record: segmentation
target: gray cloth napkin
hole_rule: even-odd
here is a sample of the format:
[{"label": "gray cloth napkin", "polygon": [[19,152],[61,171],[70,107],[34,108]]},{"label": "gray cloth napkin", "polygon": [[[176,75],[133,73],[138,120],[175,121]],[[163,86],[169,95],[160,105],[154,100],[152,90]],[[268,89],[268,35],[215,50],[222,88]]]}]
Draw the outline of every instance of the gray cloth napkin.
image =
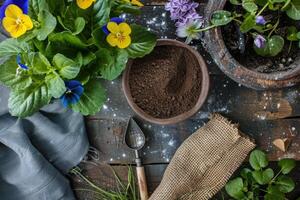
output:
[{"label": "gray cloth napkin", "polygon": [[73,167],[77,165],[81,161],[88,151],[89,145],[85,131],[84,120],[82,116],[62,107],[59,102],[54,102],[50,105],[46,106],[34,115],[25,119],[19,119],[10,115],[8,111],[7,104],[9,92],[7,88],[0,86],[0,200],[15,200],[19,199],[26,200],[71,200],[75,199],[67,178],[62,174],[65,174]]}]

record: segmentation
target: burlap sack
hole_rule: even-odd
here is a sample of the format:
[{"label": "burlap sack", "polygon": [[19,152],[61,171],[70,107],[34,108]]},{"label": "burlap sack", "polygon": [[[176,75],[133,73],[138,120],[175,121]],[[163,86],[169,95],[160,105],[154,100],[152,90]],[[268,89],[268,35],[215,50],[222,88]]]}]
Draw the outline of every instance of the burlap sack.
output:
[{"label": "burlap sack", "polygon": [[208,123],[197,131],[184,142],[177,151],[166,170],[161,183],[150,198],[150,200],[173,200],[177,199],[188,200],[207,200],[217,193],[226,183],[235,170],[239,167],[248,154],[256,145],[248,138],[242,135],[234,124],[231,124],[227,119],[216,113]]}]

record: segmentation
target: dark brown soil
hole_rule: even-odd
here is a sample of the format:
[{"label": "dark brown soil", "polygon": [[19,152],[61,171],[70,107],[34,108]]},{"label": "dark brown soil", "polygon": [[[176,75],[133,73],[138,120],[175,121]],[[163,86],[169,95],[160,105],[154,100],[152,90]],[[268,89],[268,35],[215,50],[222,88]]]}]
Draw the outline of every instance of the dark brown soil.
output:
[{"label": "dark brown soil", "polygon": [[[254,41],[252,37],[246,34],[240,33],[238,28],[236,24],[232,23],[222,28],[222,32],[224,41],[226,45],[230,52],[237,61],[244,66],[254,71],[264,73],[271,73],[276,72],[287,71],[295,67],[295,65],[291,65],[300,54],[300,53],[297,41],[291,44],[286,39],[284,48],[282,52],[278,55],[274,57],[266,57],[260,56],[254,51],[253,46]],[[283,19],[279,29],[276,34],[280,35],[284,38],[286,38],[286,30],[288,26],[298,24],[289,24],[290,20],[286,16],[286,19]],[[245,52],[241,51],[244,42]],[[268,16],[271,18],[273,16]]]},{"label": "dark brown soil", "polygon": [[143,58],[134,60],[130,73],[129,83],[132,96],[135,103],[148,114],[156,118],[164,119],[173,117],[183,113],[189,110],[195,106],[201,93],[201,76],[202,78],[201,70],[195,57],[191,53],[184,49],[179,47],[165,46],[159,46],[149,55]]}]

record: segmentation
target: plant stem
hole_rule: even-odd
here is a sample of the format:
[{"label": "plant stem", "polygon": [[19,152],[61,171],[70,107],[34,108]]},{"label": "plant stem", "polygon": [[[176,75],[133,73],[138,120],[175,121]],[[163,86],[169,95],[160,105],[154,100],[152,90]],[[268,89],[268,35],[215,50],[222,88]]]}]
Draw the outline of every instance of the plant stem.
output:
[{"label": "plant stem", "polygon": [[275,25],[270,33],[269,32],[268,38],[270,38],[275,30],[276,30],[280,22],[280,18],[279,17]]},{"label": "plant stem", "polygon": [[88,183],[91,187],[102,193],[106,195],[111,195],[110,193],[102,189],[97,186],[92,182],[89,180],[84,176],[77,170],[73,170],[72,172]]},{"label": "plant stem", "polygon": [[198,33],[199,32],[203,32],[209,30],[213,28],[218,27],[217,25],[212,25],[205,28],[194,31]]},{"label": "plant stem", "polygon": [[272,184],[279,175],[281,174],[282,170],[280,170],[276,175],[270,182],[269,184]]},{"label": "plant stem", "polygon": [[268,191],[264,190],[259,188],[259,190],[263,192],[268,193]]},{"label": "plant stem", "polygon": [[241,24],[243,23],[243,22],[235,18],[232,20],[235,21]]},{"label": "plant stem", "polygon": [[265,5],[256,16],[256,17],[261,15],[265,9],[269,6],[269,2],[265,4]]},{"label": "plant stem", "polygon": [[273,29],[273,26],[269,28],[263,30],[263,32],[265,32],[269,31]]},{"label": "plant stem", "polygon": [[290,41],[288,52],[289,53],[290,53],[292,46],[292,41]]}]

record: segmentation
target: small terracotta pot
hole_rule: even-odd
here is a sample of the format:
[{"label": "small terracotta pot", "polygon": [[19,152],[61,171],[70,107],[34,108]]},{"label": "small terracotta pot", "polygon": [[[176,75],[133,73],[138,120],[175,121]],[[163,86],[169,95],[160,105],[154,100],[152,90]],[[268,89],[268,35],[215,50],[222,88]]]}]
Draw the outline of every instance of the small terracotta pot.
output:
[{"label": "small terracotta pot", "polygon": [[[281,88],[292,86],[300,82],[300,57],[291,65],[295,65],[292,69],[284,72],[264,73],[256,72],[249,69],[242,65],[231,55],[224,42],[221,30],[221,28],[216,28],[206,32],[204,40],[207,45],[207,49],[216,63],[223,72],[232,79],[241,84],[247,87],[260,90],[266,89],[270,89]],[[217,10],[223,10],[228,0],[219,0],[217,1],[208,1],[205,11],[205,19],[210,19],[213,12]]]},{"label": "small terracotta pot", "polygon": [[201,108],[207,97],[209,89],[209,76],[206,63],[200,54],[195,50],[191,47],[184,43],[174,40],[162,39],[157,41],[157,46],[175,46],[183,48],[192,53],[195,57],[199,64],[200,69],[201,67],[202,77],[201,92],[198,100],[196,104],[193,108],[186,112],[174,117],[165,119],[156,118],[151,116],[142,110],[133,100],[130,89],[129,83],[131,66],[133,62],[130,60],[127,65],[127,67],[123,74],[123,78],[122,83],[124,92],[127,100],[129,104],[136,114],[145,120],[157,124],[162,125],[166,125],[175,124],[185,120],[191,117],[198,112],[199,109]]}]

